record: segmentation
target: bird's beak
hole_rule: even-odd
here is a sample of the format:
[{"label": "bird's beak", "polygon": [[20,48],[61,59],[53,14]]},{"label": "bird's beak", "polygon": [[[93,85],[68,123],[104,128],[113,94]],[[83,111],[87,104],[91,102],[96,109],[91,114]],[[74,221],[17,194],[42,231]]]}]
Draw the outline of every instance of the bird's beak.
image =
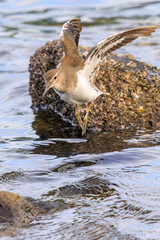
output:
[{"label": "bird's beak", "polygon": [[50,85],[46,83],[46,86],[42,96],[42,98],[44,98],[46,94],[51,87]]}]

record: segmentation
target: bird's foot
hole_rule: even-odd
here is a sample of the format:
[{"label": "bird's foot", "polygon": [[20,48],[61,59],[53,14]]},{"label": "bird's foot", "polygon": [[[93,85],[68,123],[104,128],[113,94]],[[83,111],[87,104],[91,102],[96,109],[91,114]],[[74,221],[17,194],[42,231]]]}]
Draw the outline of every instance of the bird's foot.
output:
[{"label": "bird's foot", "polygon": [[83,128],[83,123],[81,118],[80,113],[78,109],[78,105],[75,110],[77,120],[80,127]]},{"label": "bird's foot", "polygon": [[86,129],[87,125],[88,117],[90,109],[93,103],[93,102],[94,101],[90,102],[85,116],[83,121],[82,132],[82,136],[86,133]]},{"label": "bird's foot", "polygon": [[87,124],[88,116],[86,118],[86,115],[83,121],[82,132],[82,136],[85,135],[86,131]]}]

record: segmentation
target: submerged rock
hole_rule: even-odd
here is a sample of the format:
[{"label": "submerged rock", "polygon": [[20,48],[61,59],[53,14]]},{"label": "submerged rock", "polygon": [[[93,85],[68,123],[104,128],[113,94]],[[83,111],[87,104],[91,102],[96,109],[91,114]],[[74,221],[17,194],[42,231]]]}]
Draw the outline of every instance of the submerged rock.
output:
[{"label": "submerged rock", "polygon": [[0,191],[0,223],[9,223],[19,225],[24,225],[28,224],[37,218],[38,215],[42,213],[46,213],[46,210],[35,206],[29,202],[19,195],[14,193],[4,191]]},{"label": "submerged rock", "polygon": [[48,213],[54,213],[58,211],[61,211],[65,209],[70,207],[70,205],[66,203],[61,200],[60,201],[56,200],[51,202],[49,201],[43,201],[37,200],[30,198],[24,198],[17,194],[5,191],[0,191],[0,238],[6,239],[8,237],[15,237],[21,234],[22,229],[30,225],[34,220],[38,220],[41,219],[42,214]]},{"label": "submerged rock", "polygon": [[116,184],[104,179],[97,176],[92,176],[76,183],[64,186],[59,188],[55,190],[53,190],[47,193],[47,196],[62,197],[62,198],[69,197],[67,198],[72,197],[77,195],[86,196],[93,196],[102,197],[102,196],[106,198],[113,195],[116,191],[115,187],[117,187],[117,185]]},{"label": "submerged rock", "polygon": [[[133,55],[125,55],[121,56],[116,54],[111,54],[109,58],[103,58],[98,72],[96,76],[96,84],[102,91],[111,93],[109,96],[103,95],[94,101],[88,120],[88,127],[102,131],[110,129],[135,129],[144,127],[146,128],[151,127],[160,128],[160,80],[159,78],[160,72],[157,68],[134,59]],[[63,54],[63,48],[61,43],[58,39],[47,43],[33,54],[30,59],[29,69],[30,75],[29,89],[32,100],[32,108],[36,111],[42,109],[47,109],[52,110],[61,115],[63,119],[69,121],[73,125],[78,124],[75,115],[74,105],[70,105],[65,102],[55,93],[53,89],[49,90],[44,99],[42,97],[43,92],[45,87],[45,83],[43,77],[44,73],[52,68],[56,68]],[[80,47],[80,51],[84,55],[88,54],[89,48]],[[84,115],[84,105],[82,108],[82,118]]]}]

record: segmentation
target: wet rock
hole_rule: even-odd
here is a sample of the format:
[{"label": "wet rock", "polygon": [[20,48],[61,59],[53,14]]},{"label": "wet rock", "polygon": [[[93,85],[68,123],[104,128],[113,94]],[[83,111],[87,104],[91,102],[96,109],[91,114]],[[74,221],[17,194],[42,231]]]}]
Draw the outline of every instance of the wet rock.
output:
[{"label": "wet rock", "polygon": [[102,178],[95,176],[94,177],[90,177],[83,180],[77,183],[69,185],[67,185],[56,190],[50,191],[47,195],[47,196],[62,197],[66,197],[78,195],[85,196],[95,196],[100,197],[98,196],[108,197],[114,194],[115,194],[116,190],[115,191],[116,184],[110,182]]},{"label": "wet rock", "polygon": [[[139,61],[135,60],[131,54],[120,56],[116,54],[111,54],[109,58],[104,58],[100,65],[99,71],[96,76],[96,84],[102,91],[112,93],[108,96],[103,95],[94,101],[88,120],[88,127],[101,131],[105,131],[109,129],[126,129],[149,128],[151,127],[160,128],[160,83],[159,76],[160,72],[157,68]],[[63,48],[59,40],[55,40],[47,43],[33,54],[30,59],[29,70],[30,74],[29,89],[32,100],[32,108],[36,111],[42,109],[46,109],[54,111],[61,115],[64,120],[68,121],[73,125],[77,124],[77,122],[74,111],[75,106],[65,103],[51,88],[44,99],[41,97],[45,87],[43,76],[45,72],[57,66],[63,54]],[[89,48],[80,47],[81,55],[86,55],[89,49]],[[82,110],[82,118],[86,112]]]},{"label": "wet rock", "polygon": [[4,191],[0,191],[0,223],[9,223],[19,225],[24,225],[28,224],[37,218],[39,214],[45,213],[47,211],[41,208],[37,207],[36,207],[32,204],[19,195],[14,193]]}]

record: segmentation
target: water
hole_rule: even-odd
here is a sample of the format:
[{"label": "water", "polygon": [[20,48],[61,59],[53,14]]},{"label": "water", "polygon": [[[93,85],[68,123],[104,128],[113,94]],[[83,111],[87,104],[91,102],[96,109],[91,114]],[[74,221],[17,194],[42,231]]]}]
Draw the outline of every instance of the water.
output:
[{"label": "water", "polygon": [[[42,46],[48,41],[59,37],[62,23],[74,17],[80,17],[84,25],[79,44],[86,46],[91,46],[108,35],[130,28],[145,25],[160,25],[160,1],[98,1],[79,1],[53,1],[31,1],[5,0],[0,2],[0,90],[0,190],[12,191],[25,197],[29,197],[56,205],[56,210],[51,210],[45,215],[25,228],[14,227],[14,234],[10,236],[9,231],[2,239],[97,239],[155,239],[160,240],[160,131],[152,129],[146,131],[142,130],[135,132],[124,131],[120,132],[90,133],[83,139],[74,134],[74,128],[60,119],[57,115],[51,113],[47,119],[44,111],[34,115],[30,107],[31,101],[28,91],[28,70],[29,58],[37,48]],[[137,59],[151,64],[160,67],[160,34],[158,30],[152,37],[138,39],[124,48],[120,49],[118,53],[133,53]]]}]

